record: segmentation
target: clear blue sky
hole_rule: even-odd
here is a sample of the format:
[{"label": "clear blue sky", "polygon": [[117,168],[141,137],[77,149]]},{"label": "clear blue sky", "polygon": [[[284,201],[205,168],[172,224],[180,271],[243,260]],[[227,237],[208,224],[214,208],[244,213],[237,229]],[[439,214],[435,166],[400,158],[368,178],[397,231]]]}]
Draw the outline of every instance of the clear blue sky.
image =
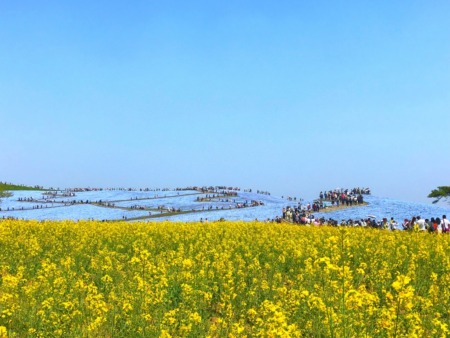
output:
[{"label": "clear blue sky", "polygon": [[113,187],[171,187],[193,185],[230,185],[271,191],[274,195],[314,198],[321,190],[342,187],[369,186],[376,195],[415,201],[430,201],[425,197],[436,185],[450,185],[450,1],[350,1],[333,1],[4,1],[0,2],[0,181],[58,187],[88,186]]}]

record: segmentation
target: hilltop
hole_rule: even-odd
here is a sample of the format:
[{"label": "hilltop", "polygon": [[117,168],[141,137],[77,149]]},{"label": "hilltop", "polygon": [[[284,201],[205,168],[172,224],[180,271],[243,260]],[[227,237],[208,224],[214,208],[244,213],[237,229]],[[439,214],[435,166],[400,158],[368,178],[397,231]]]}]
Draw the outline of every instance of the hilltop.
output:
[{"label": "hilltop", "polygon": [[7,191],[26,190],[43,190],[45,189],[41,186],[36,185],[35,187],[31,186],[12,184],[13,183],[0,182],[0,191]]},{"label": "hilltop", "polygon": [[9,197],[13,194],[12,193],[8,191],[30,190],[43,190],[43,187],[39,186],[33,186],[35,187],[30,186],[22,185],[11,184],[13,183],[0,182],[0,198],[5,197]]}]

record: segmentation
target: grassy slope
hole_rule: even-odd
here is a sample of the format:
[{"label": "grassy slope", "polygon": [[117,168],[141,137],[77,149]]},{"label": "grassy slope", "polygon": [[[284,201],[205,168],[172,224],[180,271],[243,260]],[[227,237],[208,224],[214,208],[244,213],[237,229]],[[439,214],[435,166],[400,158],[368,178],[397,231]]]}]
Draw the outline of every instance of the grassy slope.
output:
[{"label": "grassy slope", "polygon": [[35,186],[36,187],[22,185],[18,185],[0,182],[0,191],[4,191],[23,190],[44,190],[43,187]]}]

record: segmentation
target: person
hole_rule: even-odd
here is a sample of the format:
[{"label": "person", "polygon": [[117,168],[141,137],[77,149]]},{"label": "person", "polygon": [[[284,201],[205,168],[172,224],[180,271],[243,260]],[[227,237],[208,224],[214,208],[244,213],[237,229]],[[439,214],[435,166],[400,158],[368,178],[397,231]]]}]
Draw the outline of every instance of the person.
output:
[{"label": "person", "polygon": [[410,228],[410,221],[408,219],[404,219],[404,220],[403,224],[402,222],[403,230],[409,230]]},{"label": "person", "polygon": [[417,220],[416,217],[412,217],[410,224],[410,229],[414,231],[418,231],[419,228],[417,223],[416,220]]},{"label": "person", "polygon": [[397,228],[397,223],[392,216],[389,223],[390,230],[396,230]]},{"label": "person", "polygon": [[427,222],[428,226],[427,224],[427,230],[430,232],[435,232],[436,230],[436,225],[434,217],[430,217],[432,218]]},{"label": "person", "polygon": [[450,230],[450,222],[446,217],[446,215],[443,215],[442,218],[441,224],[442,232],[449,232]]},{"label": "person", "polygon": [[420,217],[422,216],[417,216],[416,225],[417,223],[419,231],[425,231],[426,229],[426,224],[425,220]]},{"label": "person", "polygon": [[437,225],[437,231],[439,234],[443,232],[442,231],[441,221],[439,217],[435,219],[435,221]]}]

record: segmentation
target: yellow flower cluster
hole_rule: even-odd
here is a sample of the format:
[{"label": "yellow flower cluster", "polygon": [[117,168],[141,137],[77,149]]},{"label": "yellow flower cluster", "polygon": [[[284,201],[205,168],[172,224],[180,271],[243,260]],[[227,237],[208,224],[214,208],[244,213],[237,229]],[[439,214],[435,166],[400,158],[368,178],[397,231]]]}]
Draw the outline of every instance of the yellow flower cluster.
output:
[{"label": "yellow flower cluster", "polygon": [[449,335],[450,315],[450,236],[435,236],[427,233],[389,232],[374,229],[322,227],[318,228],[252,222],[182,223],[121,223],[85,221],[79,222],[48,222],[5,220],[0,222],[0,337],[361,337],[445,337]]}]

